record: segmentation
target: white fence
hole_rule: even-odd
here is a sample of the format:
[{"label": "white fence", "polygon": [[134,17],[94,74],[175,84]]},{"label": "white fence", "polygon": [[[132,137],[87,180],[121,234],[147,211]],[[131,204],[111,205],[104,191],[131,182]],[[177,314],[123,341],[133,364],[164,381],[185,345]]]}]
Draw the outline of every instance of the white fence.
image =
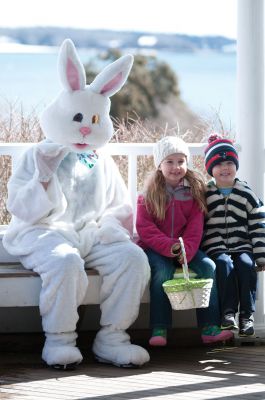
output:
[{"label": "white fence", "polygon": [[[140,156],[152,155],[153,143],[109,143],[107,146],[111,155],[124,155],[128,157],[128,189],[130,193],[134,208],[135,208],[137,193],[137,157]],[[0,155],[6,155],[11,156],[12,162],[12,169],[16,166],[18,160],[22,153],[32,145],[32,143],[0,143]],[[189,146],[191,154],[191,158],[198,155],[203,155],[203,151],[205,147],[205,143],[190,143]]]}]

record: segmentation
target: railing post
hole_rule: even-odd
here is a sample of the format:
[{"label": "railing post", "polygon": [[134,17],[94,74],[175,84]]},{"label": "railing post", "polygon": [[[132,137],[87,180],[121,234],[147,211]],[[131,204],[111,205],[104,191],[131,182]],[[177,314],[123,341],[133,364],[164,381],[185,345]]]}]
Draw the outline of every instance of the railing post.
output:
[{"label": "railing post", "polygon": [[[265,189],[264,174],[264,166],[265,160],[264,155],[264,0],[238,0],[237,6],[238,12],[237,64],[237,140],[241,147],[240,159],[239,176],[241,179],[247,181],[250,186],[259,197],[264,200]],[[255,328],[259,335],[265,336],[265,314],[264,291],[264,273],[259,273],[259,281],[258,300],[256,304],[255,323]]]},{"label": "railing post", "polygon": [[128,156],[128,189],[132,202],[133,209],[134,213],[133,212],[134,218],[134,227],[135,225],[136,210],[137,192],[137,155],[133,154],[129,155]]}]

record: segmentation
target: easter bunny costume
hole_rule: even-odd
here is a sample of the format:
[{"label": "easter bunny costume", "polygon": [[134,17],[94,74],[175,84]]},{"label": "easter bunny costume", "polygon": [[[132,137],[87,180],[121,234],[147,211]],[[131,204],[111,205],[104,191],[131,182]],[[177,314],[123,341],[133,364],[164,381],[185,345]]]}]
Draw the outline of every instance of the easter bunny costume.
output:
[{"label": "easter bunny costume", "polygon": [[76,345],[78,310],[90,285],[84,267],[96,269],[103,278],[100,291],[101,327],[95,338],[92,350],[97,360],[120,366],[139,366],[150,360],[147,351],[141,347],[132,344],[126,330],[137,318],[141,298],[149,279],[149,265],[145,253],[130,240],[132,232],[132,210],[126,187],[113,160],[104,148],[112,136],[113,126],[109,115],[110,97],[121,88],[126,81],[133,62],[132,56],[126,55],[104,68],[90,85],[86,85],[85,72],[71,40],[66,39],[61,46],[58,62],[59,74],[63,89],[57,97],[42,113],[40,122],[46,139],[34,145],[24,153],[8,184],[8,209],[13,216],[3,241],[5,247],[10,254],[19,256],[25,268],[34,270],[41,276],[40,311],[46,339],[41,358],[49,365],[64,368],[82,362],[82,354]]}]

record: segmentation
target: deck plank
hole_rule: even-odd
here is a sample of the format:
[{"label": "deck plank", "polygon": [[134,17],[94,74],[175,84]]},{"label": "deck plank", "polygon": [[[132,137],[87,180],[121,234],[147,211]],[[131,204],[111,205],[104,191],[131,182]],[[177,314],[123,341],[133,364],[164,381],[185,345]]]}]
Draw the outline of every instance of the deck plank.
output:
[{"label": "deck plank", "polygon": [[[55,371],[46,367],[41,360],[40,354],[41,340],[38,346],[24,346],[20,352],[17,346],[11,351],[12,346],[1,354],[0,367],[0,400],[15,399],[43,399],[56,400],[64,399],[122,400],[156,399],[161,400],[191,400],[217,399],[238,400],[265,400],[265,346],[237,346],[203,347],[197,344],[184,346],[172,344],[167,348],[150,349],[151,361],[140,369],[123,369],[96,363],[93,358],[91,350],[91,340],[86,347],[85,342],[81,342],[81,349],[84,356],[84,360],[75,371]],[[146,339],[137,344],[147,345]]]}]

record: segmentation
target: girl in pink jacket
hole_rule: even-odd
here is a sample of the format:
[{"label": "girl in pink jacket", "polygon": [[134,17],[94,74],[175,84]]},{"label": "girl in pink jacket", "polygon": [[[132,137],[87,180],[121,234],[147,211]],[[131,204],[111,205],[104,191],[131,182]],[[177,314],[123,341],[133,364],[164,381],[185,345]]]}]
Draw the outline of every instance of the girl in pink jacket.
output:
[{"label": "girl in pink jacket", "polygon": [[199,248],[203,232],[204,213],[206,212],[206,204],[204,194],[205,189],[203,181],[196,173],[188,169],[189,151],[187,144],[178,137],[169,136],[163,138],[154,145],[154,161],[156,169],[147,183],[145,193],[138,198],[136,227],[139,237],[139,245],[146,251],[151,269],[150,296],[150,323],[152,330],[152,335],[149,342],[150,346],[165,346],[167,342],[167,330],[172,324],[172,308],[162,286],[163,282],[173,278],[176,268],[183,262],[178,237],[182,237],[185,245],[187,260],[191,269],[196,273],[198,278],[213,278],[213,285],[208,308],[197,309],[197,316],[198,324],[202,329],[202,343],[211,343],[230,339],[234,335],[230,330],[223,331],[219,328],[220,324],[220,315],[215,278],[215,264]]}]

